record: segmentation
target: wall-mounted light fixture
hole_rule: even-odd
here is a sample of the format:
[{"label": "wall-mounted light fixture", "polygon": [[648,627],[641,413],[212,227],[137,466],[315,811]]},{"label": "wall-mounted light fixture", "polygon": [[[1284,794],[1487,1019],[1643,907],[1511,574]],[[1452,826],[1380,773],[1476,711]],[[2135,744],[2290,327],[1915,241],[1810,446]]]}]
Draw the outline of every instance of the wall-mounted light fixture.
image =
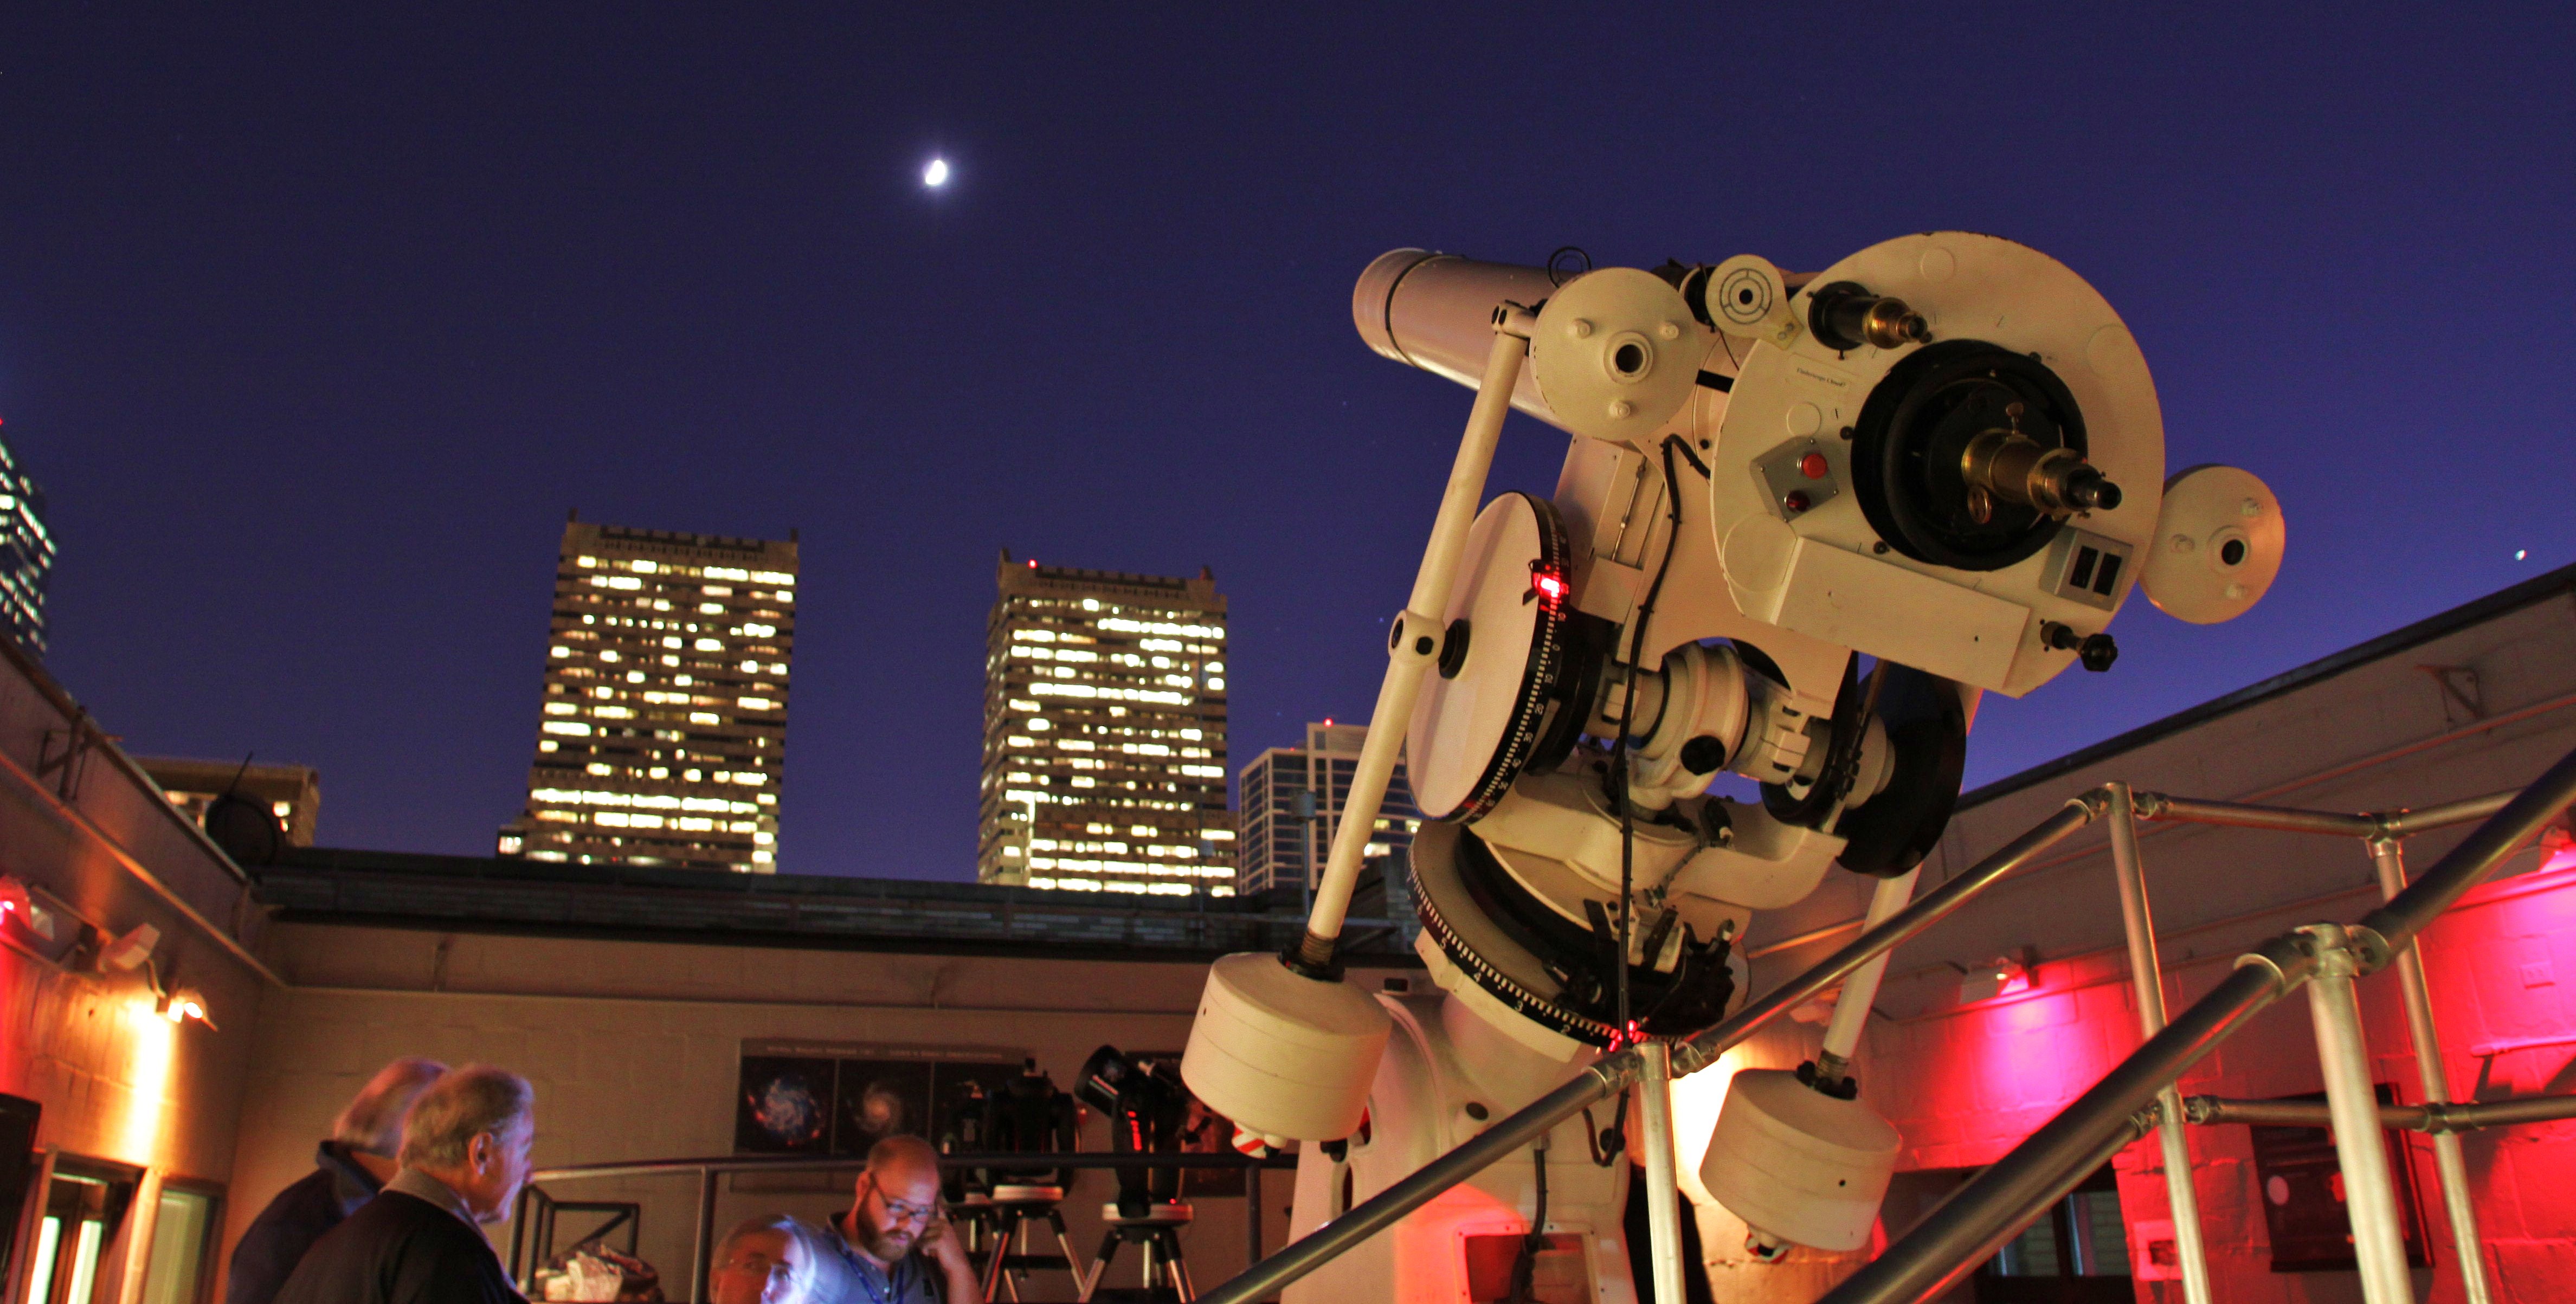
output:
[{"label": "wall-mounted light fixture", "polygon": [[208,1013],[203,995],[194,988],[180,987],[159,998],[155,1011],[176,1025],[192,1020],[204,1023],[210,1030],[216,1027]]},{"label": "wall-mounted light fixture", "polygon": [[1999,957],[1985,964],[1968,969],[1962,974],[1959,1000],[1961,1005],[1972,1004],[2028,990],[2033,984],[2032,966],[2027,960]]},{"label": "wall-mounted light fixture", "polygon": [[100,949],[98,962],[102,970],[130,972],[149,963],[157,949],[160,936],[158,929],[151,924],[137,924],[133,929],[106,942]]},{"label": "wall-mounted light fixture", "polygon": [[0,875],[0,920],[17,924],[46,941],[56,940],[57,926],[54,914],[34,900],[27,883],[13,876]]}]

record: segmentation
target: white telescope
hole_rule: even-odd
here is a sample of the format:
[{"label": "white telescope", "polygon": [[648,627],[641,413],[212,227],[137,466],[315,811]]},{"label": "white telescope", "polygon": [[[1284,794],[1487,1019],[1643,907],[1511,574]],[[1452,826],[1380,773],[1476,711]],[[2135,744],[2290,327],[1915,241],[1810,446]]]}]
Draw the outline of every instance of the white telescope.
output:
[{"label": "white telescope", "polygon": [[[1299,1223],[1386,1186],[1469,1131],[1555,1085],[1604,1048],[1699,1031],[1744,995],[1734,945],[1753,914],[1805,898],[1833,865],[1880,879],[1872,913],[1899,909],[1959,794],[1967,733],[1982,692],[2022,696],[2074,664],[2105,672],[2118,653],[2107,627],[2136,584],[2177,617],[2202,624],[2243,613],[2268,590],[2285,545],[2279,503],[2249,472],[2206,466],[2167,479],[2160,412],[2144,358],[2108,303],[2053,258],[1997,237],[1938,231],[1875,244],[1815,274],[1785,274],[1760,257],[1564,275],[1407,249],[1380,256],[1359,278],[1353,322],[1377,353],[1477,390],[1467,429],[1412,595],[1391,622],[1387,677],[1304,941],[1284,956],[1231,956],[1214,967],[1183,1067],[1192,1089],[1251,1133],[1312,1143],[1300,1165]],[[1866,1231],[1895,1155],[1894,1134],[1856,1095],[1848,1069],[1879,968],[1848,984],[1818,1061],[1793,1080],[1751,1077],[1727,1101],[1703,1177],[1771,1250],[1787,1240],[1840,1249]],[[1421,953],[1442,996],[1376,997],[1341,982],[1333,950],[1363,847],[1399,751],[1427,823],[1413,842]],[[1471,1283],[1393,1276],[1453,1256],[1466,1213],[1437,1202],[1407,1219],[1382,1257],[1357,1254],[1302,1283],[1310,1298],[1409,1298]],[[1483,496],[1494,439],[1512,407],[1574,436],[1554,491]],[[1554,1169],[1560,1220],[1614,1236],[1623,1189]],[[1534,1167],[1477,1179],[1488,1195],[1526,1203]],[[1644,1096],[1647,1134],[1668,1123],[1659,1083]],[[1648,1167],[1669,1204],[1669,1161]]]}]

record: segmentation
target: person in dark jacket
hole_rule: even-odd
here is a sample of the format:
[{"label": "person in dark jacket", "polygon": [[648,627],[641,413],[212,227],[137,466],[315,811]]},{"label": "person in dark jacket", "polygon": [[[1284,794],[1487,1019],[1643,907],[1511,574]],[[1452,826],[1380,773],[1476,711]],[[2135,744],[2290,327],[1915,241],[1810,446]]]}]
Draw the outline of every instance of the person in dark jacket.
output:
[{"label": "person in dark jacket", "polygon": [[505,1219],[529,1173],[534,1129],[534,1090],[525,1079],[500,1069],[476,1065],[452,1071],[421,1094],[406,1119],[399,1168],[380,1193],[312,1246],[278,1295],[276,1304],[525,1304],[479,1226]]},{"label": "person in dark jacket", "polygon": [[383,1067],[342,1111],[316,1152],[316,1170],[279,1193],[252,1222],[232,1251],[225,1304],[270,1304],[311,1245],[373,1197],[396,1169],[404,1116],[421,1092],[446,1072],[445,1065],[423,1058],[401,1058]]}]

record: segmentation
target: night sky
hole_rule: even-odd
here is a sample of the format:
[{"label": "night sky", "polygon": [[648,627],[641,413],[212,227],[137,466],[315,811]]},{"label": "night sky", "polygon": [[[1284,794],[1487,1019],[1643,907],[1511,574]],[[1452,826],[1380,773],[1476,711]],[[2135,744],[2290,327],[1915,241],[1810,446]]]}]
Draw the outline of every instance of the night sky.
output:
[{"label": "night sky", "polygon": [[[1233,602],[1233,765],[1323,716],[1364,717],[1469,395],[1369,354],[1350,326],[1350,285],[1373,255],[1406,244],[1532,264],[1571,243],[1608,265],[1760,255],[1808,269],[1909,231],[1963,227],[2031,243],[2087,276],[2128,320],[2158,378],[2173,467],[2228,460],[2266,476],[2290,513],[2290,558],[2268,603],[2232,626],[2188,628],[2135,600],[2114,627],[2125,653],[2110,675],[2068,674],[2020,703],[1990,697],[1971,747],[1971,783],[2008,773],[2576,559],[2576,43],[2564,8],[2271,18],[2228,4],[2204,17],[1949,5],[1916,17],[1837,6],[1566,7],[1562,13],[1159,9],[872,7],[746,19],[748,7],[537,5],[388,17],[343,7],[12,5],[0,20],[0,431],[47,489],[56,539],[51,670],[135,751],[308,763],[323,774],[325,844],[482,855],[525,795],[558,535],[564,518],[761,537],[801,528],[804,549],[781,849],[790,872],[964,879],[972,874],[984,624],[997,548],[1059,564],[1183,574],[1209,564]],[[1492,488],[1551,488],[1565,436],[1516,418]],[[919,184],[933,155],[956,169],[944,192]]]}]

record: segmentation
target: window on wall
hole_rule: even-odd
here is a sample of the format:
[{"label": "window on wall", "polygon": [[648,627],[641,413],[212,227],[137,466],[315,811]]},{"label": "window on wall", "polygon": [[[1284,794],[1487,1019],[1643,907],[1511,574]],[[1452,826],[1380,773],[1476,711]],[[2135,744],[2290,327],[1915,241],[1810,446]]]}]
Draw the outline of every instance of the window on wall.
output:
[{"label": "window on wall", "polygon": [[2020,1233],[1976,1273],[1973,1297],[1980,1304],[2124,1304],[2134,1298],[2128,1240],[2113,1171],[2107,1165]]},{"label": "window on wall", "polygon": [[117,1298],[112,1247],[116,1245],[136,1190],[138,1174],[130,1169],[67,1158],[58,1159],[46,1189],[28,1268],[27,1304],[104,1304]]},{"label": "window on wall", "polygon": [[198,1304],[206,1298],[211,1275],[208,1268],[212,1252],[220,1198],[217,1193],[189,1185],[165,1184],[159,1193],[141,1295],[142,1304]]}]

